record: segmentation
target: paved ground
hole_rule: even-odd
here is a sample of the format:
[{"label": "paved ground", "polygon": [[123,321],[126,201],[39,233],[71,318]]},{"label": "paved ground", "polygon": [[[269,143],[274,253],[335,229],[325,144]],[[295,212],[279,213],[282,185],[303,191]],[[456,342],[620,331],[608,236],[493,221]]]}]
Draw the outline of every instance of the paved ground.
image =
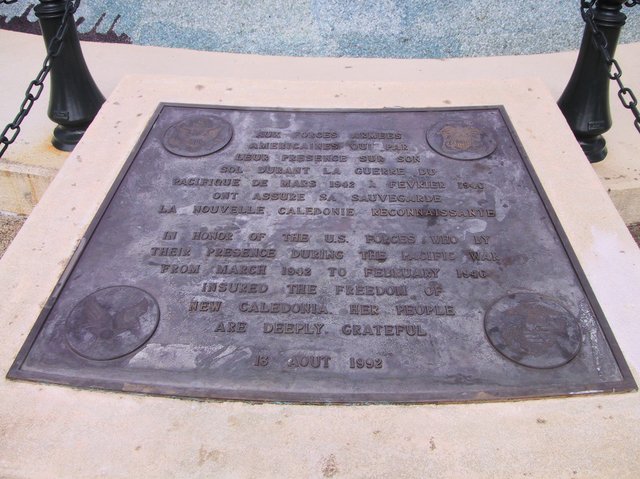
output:
[{"label": "paved ground", "polygon": [[[577,0],[510,2],[499,0],[464,0],[444,2],[417,0],[381,0],[374,2],[355,2],[351,0],[263,0],[258,2],[246,0],[215,0],[204,2],[197,0],[166,1],[148,0],[93,0],[82,2],[76,16],[80,21],[79,30],[96,40],[225,52],[264,54],[268,55],[401,58],[443,58],[544,53],[578,48],[583,27]],[[20,0],[14,4],[1,6],[0,13],[0,28],[29,30],[37,19],[29,7],[36,1]],[[629,17],[622,35],[622,42],[640,41],[640,8],[624,8]]]}]

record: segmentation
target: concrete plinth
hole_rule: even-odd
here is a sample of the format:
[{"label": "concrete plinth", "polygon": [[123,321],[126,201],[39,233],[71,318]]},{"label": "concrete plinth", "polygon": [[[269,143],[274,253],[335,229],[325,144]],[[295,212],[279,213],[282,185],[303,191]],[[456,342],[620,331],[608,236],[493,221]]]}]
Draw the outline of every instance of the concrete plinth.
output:
[{"label": "concrete plinth", "polygon": [[640,466],[640,394],[632,393],[493,403],[435,405],[379,405],[319,406],[187,400],[98,391],[7,380],[3,378],[72,254],[159,102],[268,107],[357,108],[504,105],[634,374],[640,366],[640,286],[640,253],[592,168],[588,164],[543,83],[537,81],[455,82],[255,81],[243,79],[129,76],[115,89],[81,143],[69,157],[1,261],[0,286],[4,299],[0,312],[3,335],[0,360],[0,476],[13,478],[90,477],[126,478],[135,477],[325,477],[549,477],[636,477]]}]

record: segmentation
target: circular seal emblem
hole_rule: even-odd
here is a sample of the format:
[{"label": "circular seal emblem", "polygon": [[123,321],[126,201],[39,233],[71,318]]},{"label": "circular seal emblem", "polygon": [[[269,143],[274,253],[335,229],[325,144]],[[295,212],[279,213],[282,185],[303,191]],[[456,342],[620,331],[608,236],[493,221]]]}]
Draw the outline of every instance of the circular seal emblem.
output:
[{"label": "circular seal emblem", "polygon": [[232,138],[233,132],[233,128],[231,124],[220,117],[200,115],[191,117],[183,120],[169,127],[163,138],[163,144],[166,149],[174,154],[185,157],[196,157],[208,155],[217,152],[226,146]]},{"label": "circular seal emblem", "polygon": [[469,122],[440,122],[429,129],[427,133],[427,141],[432,148],[437,152],[449,158],[460,160],[475,160],[483,158],[494,152],[497,146],[495,135],[490,130]]},{"label": "circular seal emblem", "polygon": [[148,341],[154,333],[159,321],[159,308],[156,301],[149,293],[138,288],[127,286],[114,286],[98,290],[87,296],[77,303],[66,320],[65,326],[67,343],[73,351],[84,358],[101,361],[115,359],[126,355],[136,350]]},{"label": "circular seal emblem", "polygon": [[485,315],[485,332],[491,344],[505,357],[521,365],[541,369],[555,368],[568,363],[579,353],[582,341],[581,331],[578,321],[564,306],[552,299],[536,293],[516,293],[503,297],[492,305]]}]

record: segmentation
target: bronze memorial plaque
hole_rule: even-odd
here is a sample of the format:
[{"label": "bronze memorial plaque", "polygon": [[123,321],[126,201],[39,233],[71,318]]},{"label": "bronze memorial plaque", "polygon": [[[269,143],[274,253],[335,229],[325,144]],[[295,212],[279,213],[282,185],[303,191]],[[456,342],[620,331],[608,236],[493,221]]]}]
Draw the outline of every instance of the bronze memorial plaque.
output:
[{"label": "bronze memorial plaque", "polygon": [[502,108],[351,110],[252,109],[167,104],[161,105],[79,247],[9,372],[9,377],[85,387],[189,397],[322,403],[343,402],[417,402],[466,401],[567,395],[633,390],[636,385],[585,277]]}]

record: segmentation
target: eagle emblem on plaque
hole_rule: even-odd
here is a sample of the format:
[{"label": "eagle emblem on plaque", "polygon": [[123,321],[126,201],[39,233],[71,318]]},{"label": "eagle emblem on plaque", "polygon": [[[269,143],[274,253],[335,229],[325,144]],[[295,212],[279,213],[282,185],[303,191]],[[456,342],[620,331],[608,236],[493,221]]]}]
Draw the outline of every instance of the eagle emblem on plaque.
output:
[{"label": "eagle emblem on plaque", "polygon": [[459,123],[449,122],[443,123],[439,123],[430,128],[427,133],[427,140],[429,144],[435,151],[448,158],[462,160],[475,160],[483,158],[491,154],[496,149],[497,145],[494,133],[488,128],[468,122],[464,121]]},{"label": "eagle emblem on plaque", "polygon": [[169,127],[164,136],[163,141],[163,145],[167,150],[176,155],[186,157],[196,157],[205,156],[217,152],[226,146],[232,138],[233,130],[231,124],[222,118],[215,116],[194,116],[181,121]]},{"label": "eagle emblem on plaque", "polygon": [[477,128],[469,126],[451,125],[445,125],[439,132],[442,138],[442,144],[444,149],[454,154],[471,150],[479,150],[482,146],[482,132]]},{"label": "eagle emblem on plaque", "polygon": [[71,311],[65,323],[67,345],[77,354],[87,359],[102,361],[116,359],[134,352],[148,341],[155,331],[159,321],[159,307],[153,296],[144,290],[129,286],[112,286],[93,292],[81,300]]}]

